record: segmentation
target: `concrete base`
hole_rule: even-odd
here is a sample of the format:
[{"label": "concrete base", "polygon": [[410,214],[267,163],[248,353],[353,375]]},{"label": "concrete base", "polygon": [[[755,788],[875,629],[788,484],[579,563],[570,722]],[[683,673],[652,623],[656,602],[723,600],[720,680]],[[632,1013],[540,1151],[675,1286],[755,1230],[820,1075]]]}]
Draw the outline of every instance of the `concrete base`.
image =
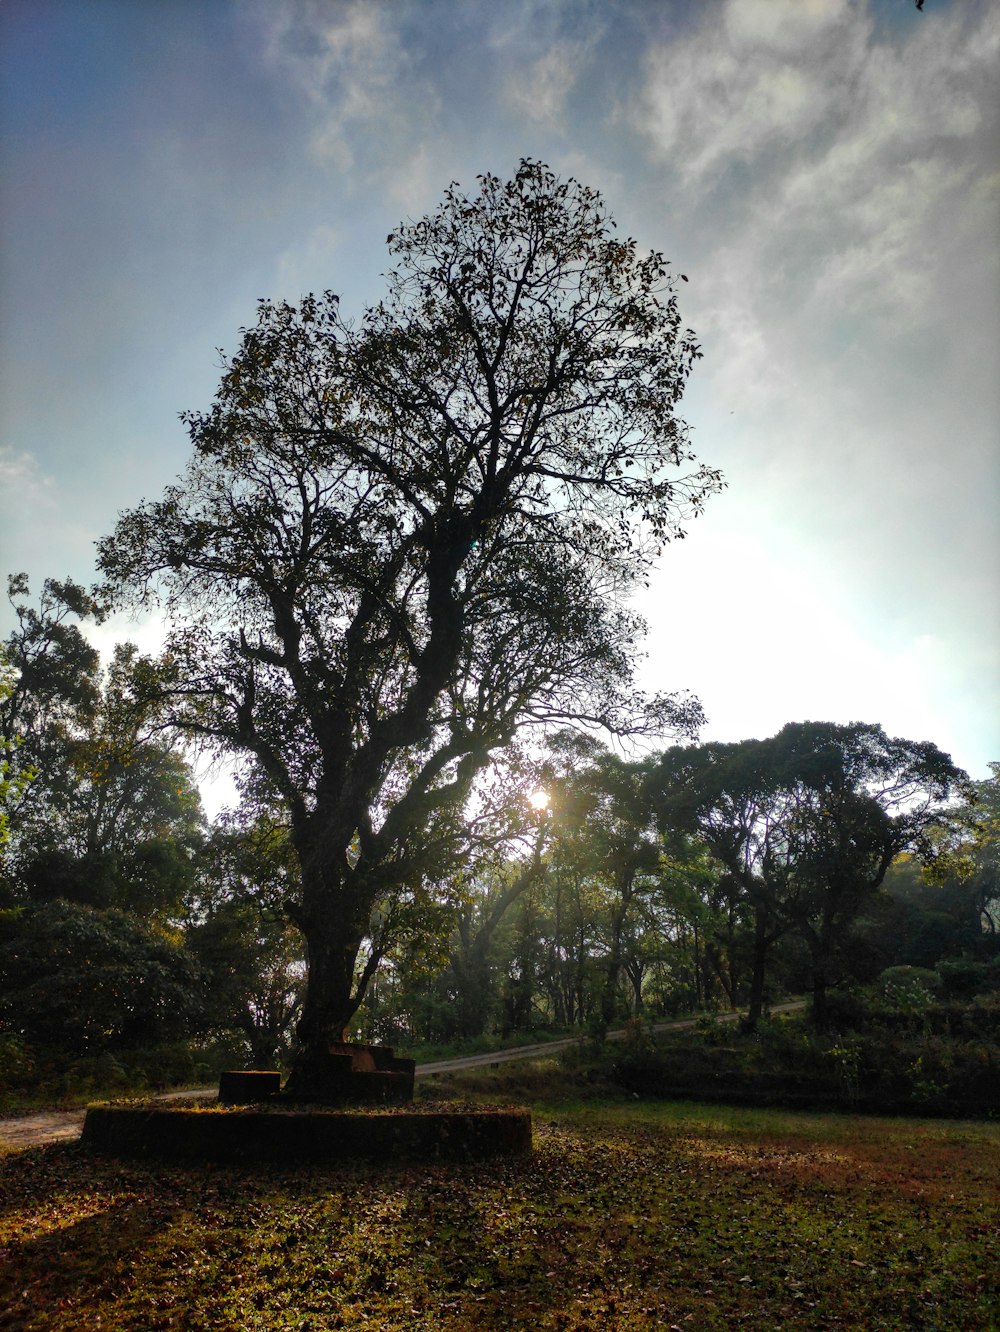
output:
[{"label": "concrete base", "polygon": [[396,1161],[456,1162],[529,1155],[532,1148],[530,1111],[523,1109],[464,1111],[428,1110],[351,1112],[323,1109],[199,1110],[156,1108],[94,1107],[87,1111],[81,1142],[94,1153],[116,1157],[254,1164],[260,1162],[331,1164],[358,1161],[389,1163]]},{"label": "concrete base", "polygon": [[269,1099],[280,1092],[281,1076],[278,1071],[225,1071],[220,1074],[219,1101],[226,1105],[245,1105],[259,1103]]}]

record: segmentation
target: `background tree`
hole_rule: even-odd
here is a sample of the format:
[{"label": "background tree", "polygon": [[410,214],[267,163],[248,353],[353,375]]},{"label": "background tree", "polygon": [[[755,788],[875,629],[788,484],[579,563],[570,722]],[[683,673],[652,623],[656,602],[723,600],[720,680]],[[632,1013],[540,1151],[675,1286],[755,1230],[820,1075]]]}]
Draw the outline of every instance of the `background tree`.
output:
[{"label": "background tree", "polygon": [[459,1034],[467,1038],[483,1035],[489,1018],[495,982],[493,948],[499,927],[514,905],[543,875],[542,855],[545,833],[544,826],[538,829],[523,861],[508,859],[503,864],[486,866],[476,876],[458,913],[449,963],[449,970],[460,1012]]},{"label": "background tree", "polygon": [[[0,864],[10,836],[10,812],[19,805],[25,788],[33,775],[32,771],[18,764],[15,752],[21,743],[21,736],[15,731],[12,719],[0,737]],[[5,647],[0,643],[0,714],[15,690],[16,673],[9,663]]]},{"label": "background tree", "polygon": [[850,973],[848,938],[861,909],[871,900],[896,857],[906,850],[928,863],[940,852],[935,833],[951,824],[955,812],[951,799],[968,779],[937,746],[887,737],[881,727],[858,724],[839,727],[813,723],[789,724],[774,739],[775,758],[785,771],[784,781],[794,800],[794,811],[789,820],[790,854],[794,863],[794,891],[785,902],[786,914],[808,948],[811,962],[814,1018],[821,1028],[827,1025],[826,995],[829,986]]},{"label": "background tree", "polygon": [[690,729],[701,714],[689,698],[638,699],[631,687],[632,662],[642,626],[626,602],[662,544],[720,483],[705,467],[677,475],[691,455],[675,409],[698,348],[682,326],[663,257],[617,237],[598,193],[526,160],[510,182],[486,175],[472,196],[450,187],[437,211],[390,234],[389,296],[353,327],[342,320],[333,295],[290,305],[265,303],[226,369],[213,408],[186,418],[196,452],[184,479],[159,501],[126,514],[100,549],[100,567],[119,601],[159,600],[170,622],[168,687],[175,724],[248,758],[255,781],[286,805],[302,888],[291,910],[307,941],[309,982],[299,1033],[304,1049],[297,1076],[302,1086],[355,1012],[373,970],[361,956],[376,904],[442,873],[462,851],[462,809],[477,775],[521,727],[582,718],[616,731]]},{"label": "background tree", "polygon": [[662,1015],[723,1005],[733,1009],[742,998],[742,973],[737,955],[744,915],[740,899],[728,889],[727,877],[713,865],[703,846],[693,838],[671,837],[661,851],[660,870],[651,891],[638,899],[623,953],[623,964],[632,986],[631,1011]]},{"label": "background tree", "polygon": [[117,645],[107,671],[81,632],[80,621],[102,617],[96,602],[78,585],[46,580],[37,607],[30,605],[27,579],[19,574],[8,581],[18,624],[6,642],[7,682],[0,701],[0,733],[16,798],[7,800],[9,835],[4,863],[9,893],[39,901],[66,898],[100,907],[119,906],[146,915],[179,911],[193,872],[193,859],[204,828],[200,800],[188,763],[163,737],[150,683],[156,668],[130,644]]},{"label": "background tree", "polygon": [[967,880],[955,873],[929,875],[916,857],[905,855],[897,859],[887,873],[879,899],[862,915],[861,932],[874,957],[873,968],[875,974],[889,966],[912,966],[932,970],[942,958],[976,954],[983,942],[983,928],[975,892]]},{"label": "background tree", "polygon": [[[500,846],[500,859],[482,863],[468,881],[453,933],[448,966],[438,976],[414,985],[400,964],[395,985],[378,987],[381,1014],[393,1003],[404,1025],[412,1013],[420,1029],[444,1040],[502,1028],[507,1031],[609,1022],[644,1009],[651,989],[658,1013],[708,996],[708,947],[698,948],[699,925],[708,941],[714,939],[711,910],[705,903],[707,861],[701,846],[677,837],[667,856],[657,837],[645,788],[646,764],[625,762],[590,738],[564,732],[553,737],[528,789],[544,787],[548,803],[519,851],[512,842]],[[691,921],[695,946],[690,957]]]},{"label": "background tree", "polygon": [[197,833],[202,823],[200,798],[186,759],[162,737],[161,721],[151,694],[156,668],[152,660],[140,655],[132,643],[115,646],[112,659],[99,684],[99,696],[86,728],[67,744],[71,780],[66,783],[58,811],[58,828],[61,841],[81,855],[104,851],[121,855],[139,844],[170,838],[180,841]]},{"label": "background tree", "polygon": [[[624,1010],[622,982],[627,959],[627,941],[636,927],[640,905],[660,883],[665,868],[646,791],[647,765],[641,762],[629,763],[592,741],[576,747],[576,765],[555,787],[553,794],[553,864],[588,880],[600,904],[600,949],[603,975],[600,1002],[601,1020],[607,1025]],[[631,952],[632,966],[638,966],[639,956],[634,947]]]},{"label": "background tree", "polygon": [[12,1033],[25,1042],[73,1058],[162,1042],[190,1035],[202,1021],[203,977],[192,957],[177,941],[117,910],[100,910],[62,900],[0,911],[0,1030]]},{"label": "background tree", "polygon": [[100,658],[79,629],[80,622],[103,617],[97,603],[82,586],[71,581],[45,580],[37,605],[31,605],[29,581],[23,572],[7,577],[8,595],[17,623],[3,645],[4,662],[3,687],[0,691],[0,752],[5,766],[5,808],[10,834],[30,827],[32,842],[38,842],[57,813],[71,778],[68,742],[85,728],[96,711],[100,689]]},{"label": "background tree", "polygon": [[210,830],[196,856],[193,888],[189,889],[183,926],[184,945],[198,963],[205,977],[204,1030],[215,1038],[243,1050],[256,1067],[271,1067],[289,1054],[294,1024],[300,1012],[304,975],[301,938],[289,921],[283,903],[296,891],[298,868],[283,822],[263,812],[250,817],[240,810],[227,812]]},{"label": "background tree", "polygon": [[989,764],[990,778],[969,784],[967,807],[959,821],[961,847],[965,862],[953,868],[946,863],[944,868],[967,885],[972,904],[978,915],[983,952],[995,952],[1000,935],[1000,763]]},{"label": "background tree", "polygon": [[936,969],[943,963],[963,961],[988,969],[991,963],[997,967],[1000,911],[1000,765],[991,764],[991,778],[968,784],[966,805],[957,808],[932,864],[925,866],[916,857],[904,856],[895,862],[885,880],[885,900],[866,923],[866,938],[884,967],[897,964]]},{"label": "background tree", "polygon": [[791,867],[781,817],[785,806],[784,795],[767,767],[766,754],[756,740],[732,744],[716,743],[668,750],[661,758],[651,782],[652,797],[663,832],[669,838],[679,835],[698,837],[720,868],[717,896],[732,917],[738,912],[737,899],[741,899],[752,918],[747,1025],[755,1027],[763,1011],[768,960],[775,943],[789,930],[789,922],[779,908],[790,890]]},{"label": "background tree", "polygon": [[669,751],[658,772],[661,814],[667,825],[702,835],[711,852],[746,891],[755,912],[755,955],[749,1021],[759,1018],[767,943],[792,929],[809,950],[815,1021],[825,1026],[827,988],[849,970],[845,947],[852,926],[882,883],[894,859],[906,850],[927,861],[938,853],[934,833],[953,818],[949,798],[968,779],[935,745],[888,738],[880,726],[862,724],[790,723],[770,740]]}]

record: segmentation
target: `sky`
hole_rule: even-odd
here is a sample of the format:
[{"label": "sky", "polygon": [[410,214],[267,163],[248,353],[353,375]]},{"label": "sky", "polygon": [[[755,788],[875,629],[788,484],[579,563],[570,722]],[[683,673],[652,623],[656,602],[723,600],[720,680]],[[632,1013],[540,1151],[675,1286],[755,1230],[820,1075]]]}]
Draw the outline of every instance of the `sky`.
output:
[{"label": "sky", "polygon": [[[770,736],[787,721],[880,722],[890,734],[936,743],[979,779],[1000,755],[1000,132],[1000,7],[983,0],[828,0],[161,0],[0,0],[0,571],[94,582],[94,544],[124,510],[158,494],[184,467],[190,446],[178,413],[209,406],[219,378],[219,348],[233,352],[261,297],[290,300],[331,288],[351,314],[382,296],[388,230],[435,207],[450,180],[472,188],[480,171],[510,175],[525,155],[601,190],[620,229],[684,274],[680,311],[704,350],[681,405],[698,458],[723,470],[728,486],[666,551],[640,606],[650,625],[640,679],[650,689],[692,689],[708,715],[704,740]],[[152,648],[158,625],[117,618],[95,635],[102,648],[126,636]]]}]

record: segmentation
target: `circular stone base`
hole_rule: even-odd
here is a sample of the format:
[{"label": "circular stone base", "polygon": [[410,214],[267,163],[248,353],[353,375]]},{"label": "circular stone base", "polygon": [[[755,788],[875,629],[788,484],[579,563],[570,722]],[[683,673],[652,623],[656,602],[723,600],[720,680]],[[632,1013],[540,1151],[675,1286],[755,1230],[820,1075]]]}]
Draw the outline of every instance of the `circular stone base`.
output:
[{"label": "circular stone base", "polygon": [[95,1153],[119,1157],[152,1157],[191,1161],[313,1163],[420,1161],[425,1162],[456,1162],[529,1155],[532,1148],[530,1111],[523,1109],[423,1110],[353,1112],[333,1109],[215,1109],[99,1107],[88,1109],[81,1141]]}]

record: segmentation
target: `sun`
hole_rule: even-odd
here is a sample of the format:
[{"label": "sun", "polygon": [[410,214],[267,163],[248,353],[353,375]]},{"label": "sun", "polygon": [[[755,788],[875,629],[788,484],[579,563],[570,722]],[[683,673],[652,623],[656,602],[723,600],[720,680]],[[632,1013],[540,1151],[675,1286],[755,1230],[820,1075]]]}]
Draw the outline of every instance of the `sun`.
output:
[{"label": "sun", "polygon": [[528,798],[531,805],[536,811],[542,811],[548,807],[550,798],[548,792],[542,789],[537,789],[530,793]]}]

